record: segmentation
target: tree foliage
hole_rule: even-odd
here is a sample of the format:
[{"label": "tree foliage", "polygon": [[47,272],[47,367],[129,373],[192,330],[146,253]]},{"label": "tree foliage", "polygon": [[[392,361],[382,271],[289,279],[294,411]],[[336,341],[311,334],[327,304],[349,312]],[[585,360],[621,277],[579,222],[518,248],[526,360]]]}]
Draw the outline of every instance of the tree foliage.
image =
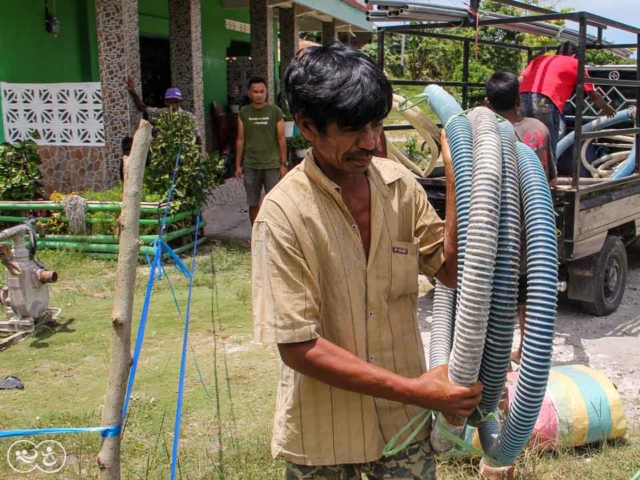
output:
[{"label": "tree foliage", "polygon": [[0,201],[33,201],[43,197],[40,170],[41,159],[37,151],[37,144],[32,141],[21,141],[13,143],[0,143]]},{"label": "tree foliage", "polygon": [[146,169],[144,181],[145,186],[150,193],[161,195],[164,199],[168,198],[169,190],[171,185],[176,157],[180,151],[180,163],[172,198],[175,203],[174,209],[187,210],[199,208],[204,204],[211,189],[222,182],[224,169],[220,160],[216,157],[209,157],[201,152],[200,148],[195,142],[195,123],[192,116],[182,112],[172,112],[168,109],[164,109],[156,121],[154,131],[154,138],[151,144],[149,156],[149,163]]},{"label": "tree foliage", "polygon": [[[403,40],[401,34],[393,33],[385,35],[385,69],[389,78],[432,81],[461,81],[463,77],[463,43],[459,41],[445,40],[406,34],[404,41],[404,56],[402,46]],[[555,46],[560,42],[556,39],[491,27],[477,29],[442,30],[434,29],[433,33],[446,33],[470,38],[469,83],[484,83],[489,75],[497,71],[522,72],[528,60],[526,51],[475,44],[475,38],[496,42],[511,43],[532,47]],[[587,54],[587,64],[594,65],[631,63],[629,61],[605,50],[589,50]],[[482,1],[481,11],[498,13],[514,16],[521,16],[524,11],[492,0]],[[470,106],[483,101],[484,89],[470,89]],[[523,0],[527,3],[547,8],[555,8],[558,2],[553,0]],[[373,59],[377,60],[377,43],[372,43],[361,50]],[[460,95],[460,89],[452,89],[452,93]],[[554,22],[562,26],[563,21]]]}]

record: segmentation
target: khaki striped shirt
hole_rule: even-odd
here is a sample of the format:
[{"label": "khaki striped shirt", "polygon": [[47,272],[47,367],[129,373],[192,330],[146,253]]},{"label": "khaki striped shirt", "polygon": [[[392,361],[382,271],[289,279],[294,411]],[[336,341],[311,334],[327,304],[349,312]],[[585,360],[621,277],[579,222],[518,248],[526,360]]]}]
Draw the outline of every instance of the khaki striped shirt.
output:
[{"label": "khaki striped shirt", "polygon": [[[252,234],[254,334],[258,342],[291,343],[309,341],[320,336],[361,358],[406,377],[416,378],[426,371],[425,356],[417,319],[418,272],[433,277],[443,264],[444,224],[427,200],[426,194],[408,171],[390,160],[375,158],[367,172],[371,188],[371,242],[368,262],[357,225],[342,200],[339,187],[323,174],[310,155],[288,174],[265,198]],[[416,407],[338,389],[303,375],[282,364],[279,382],[271,451],[298,465],[330,465],[371,462],[381,458],[386,444],[420,409]],[[428,433],[425,429],[415,440],[425,439]]]}]

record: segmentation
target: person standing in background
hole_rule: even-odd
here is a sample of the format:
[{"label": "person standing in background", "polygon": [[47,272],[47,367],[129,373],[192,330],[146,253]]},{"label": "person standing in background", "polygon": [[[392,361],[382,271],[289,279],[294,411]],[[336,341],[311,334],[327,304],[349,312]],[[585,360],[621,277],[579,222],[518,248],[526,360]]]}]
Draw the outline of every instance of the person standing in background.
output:
[{"label": "person standing in background", "polygon": [[240,110],[238,122],[238,133],[236,143],[236,178],[244,181],[251,224],[253,226],[259,211],[263,187],[266,194],[287,174],[287,149],[284,130],[284,114],[277,106],[267,103],[267,88],[266,81],[260,77],[252,77],[248,84],[248,93],[251,103]]},{"label": "person standing in background", "polygon": [[[520,104],[518,79],[513,73],[499,72],[489,77],[486,83],[486,106],[511,123],[519,140],[531,148],[539,158],[548,181],[552,186],[557,178],[557,171],[554,151],[551,148],[549,131],[543,123],[535,118],[522,117],[518,112]],[[519,365],[521,359],[526,319],[527,281],[526,258],[526,239],[523,230],[523,237],[521,243],[521,265],[518,286],[518,314],[520,334],[520,340],[517,350],[512,353],[511,360]]]},{"label": "person standing in background", "polygon": [[[551,150],[555,153],[559,137],[561,119],[565,104],[575,91],[578,81],[578,51],[575,45],[570,42],[565,42],[558,47],[556,55],[548,56],[542,55],[532,60],[519,77],[520,87],[519,91],[521,100],[520,113],[523,117],[529,117],[536,118],[546,125],[550,135]],[[595,89],[593,84],[584,83],[584,91],[595,105],[608,117],[615,115],[615,110],[605,102],[603,98]],[[589,77],[585,69],[584,76]]]},{"label": "person standing in background", "polygon": [[157,119],[163,112],[178,113],[190,116],[194,123],[194,129],[195,143],[202,147],[202,137],[197,125],[197,119],[193,113],[182,109],[182,92],[177,88],[171,88],[167,89],[164,95],[164,100],[165,108],[149,107],[145,104],[140,95],[136,92],[134,82],[132,77],[127,77],[127,89],[138,110],[146,116],[151,124],[154,125]]}]

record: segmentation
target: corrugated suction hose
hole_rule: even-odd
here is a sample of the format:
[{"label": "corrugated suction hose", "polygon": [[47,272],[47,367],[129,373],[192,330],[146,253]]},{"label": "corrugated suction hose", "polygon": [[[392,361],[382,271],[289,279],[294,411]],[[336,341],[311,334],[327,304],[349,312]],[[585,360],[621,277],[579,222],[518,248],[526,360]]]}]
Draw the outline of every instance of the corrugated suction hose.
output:
[{"label": "corrugated suction hose", "polygon": [[[527,238],[527,321],[519,383],[514,401],[502,429],[495,417],[478,416],[480,435],[484,450],[502,464],[512,464],[528,441],[540,411],[550,369],[557,299],[557,249],[554,212],[549,187],[541,163],[532,150],[517,141],[512,126],[506,122],[499,124],[494,114],[483,108],[474,109],[466,118],[457,102],[439,86],[428,86],[425,91],[429,104],[445,126],[452,153],[458,217],[459,239],[458,302],[453,301],[454,293],[439,284],[436,290],[430,359],[430,368],[449,362],[450,379],[460,385],[470,385],[480,378],[485,386],[480,410],[484,415],[495,410],[504,386],[512,343],[516,314],[517,285],[520,251],[520,202],[523,206]],[[451,348],[451,331],[455,338]]]}]

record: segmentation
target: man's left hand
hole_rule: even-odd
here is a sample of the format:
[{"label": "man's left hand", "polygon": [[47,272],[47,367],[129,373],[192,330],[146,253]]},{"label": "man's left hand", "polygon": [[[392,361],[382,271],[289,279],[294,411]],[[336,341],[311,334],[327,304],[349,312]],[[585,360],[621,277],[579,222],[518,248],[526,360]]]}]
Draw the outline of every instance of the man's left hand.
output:
[{"label": "man's left hand", "polygon": [[279,178],[282,179],[288,172],[287,166],[283,164],[282,163],[279,169]]},{"label": "man's left hand", "polygon": [[607,104],[605,104],[602,108],[602,114],[608,116],[606,117],[611,118],[615,116],[616,115],[616,111],[614,108]]}]

